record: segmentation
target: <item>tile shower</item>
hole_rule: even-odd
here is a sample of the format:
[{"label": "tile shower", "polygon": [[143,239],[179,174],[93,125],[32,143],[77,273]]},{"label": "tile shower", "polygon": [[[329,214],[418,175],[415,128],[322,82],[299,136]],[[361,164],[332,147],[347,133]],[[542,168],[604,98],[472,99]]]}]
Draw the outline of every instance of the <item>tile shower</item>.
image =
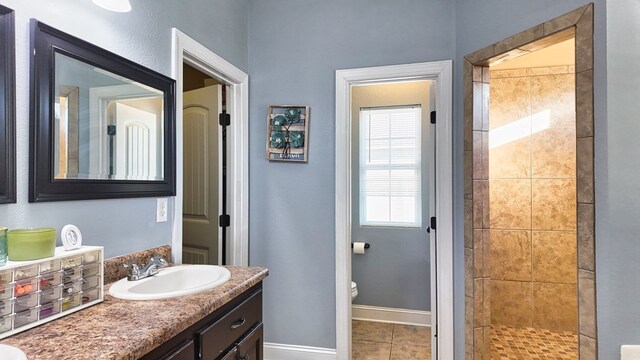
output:
[{"label": "tile shower", "polygon": [[[578,346],[576,203],[575,71],[572,65],[537,68],[504,70],[494,70],[484,76],[490,76],[490,94],[489,98],[490,120],[484,142],[489,159],[485,161],[488,180],[483,189],[489,196],[488,225],[473,237],[483,237],[478,246],[486,246],[482,263],[483,269],[476,269],[485,275],[480,285],[484,291],[485,323],[490,329],[489,339],[483,334],[484,340],[489,342],[492,359],[527,358],[536,350],[552,358],[576,359]],[[530,346],[538,342],[546,345]],[[518,342],[529,346],[517,346]]]}]

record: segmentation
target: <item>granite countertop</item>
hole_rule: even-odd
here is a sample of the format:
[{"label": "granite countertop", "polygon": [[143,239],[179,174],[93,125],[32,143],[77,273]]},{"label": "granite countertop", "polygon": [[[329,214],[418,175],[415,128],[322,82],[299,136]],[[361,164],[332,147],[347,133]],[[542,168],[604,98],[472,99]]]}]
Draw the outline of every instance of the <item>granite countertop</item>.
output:
[{"label": "granite countertop", "polygon": [[197,294],[161,300],[145,301],[130,301],[113,298],[107,292],[108,286],[105,286],[104,302],[4,339],[0,343],[17,347],[26,353],[29,360],[44,359],[86,360],[111,359],[137,359],[181,332],[264,279],[268,274],[268,269],[259,267],[238,267],[228,266],[232,276],[228,282],[214,289]]}]

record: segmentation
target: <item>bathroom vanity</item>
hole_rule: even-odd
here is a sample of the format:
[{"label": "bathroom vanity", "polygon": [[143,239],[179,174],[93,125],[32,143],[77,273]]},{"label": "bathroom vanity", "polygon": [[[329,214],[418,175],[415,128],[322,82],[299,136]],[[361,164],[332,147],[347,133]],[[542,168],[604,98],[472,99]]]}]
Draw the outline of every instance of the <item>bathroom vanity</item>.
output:
[{"label": "bathroom vanity", "polygon": [[157,359],[168,360],[216,359],[235,360],[262,360],[263,335],[262,314],[262,284],[259,283],[222,307],[163,344],[142,358],[144,360],[153,360]]},{"label": "bathroom vanity", "polygon": [[159,359],[186,360],[203,359],[247,360],[262,359],[262,281],[268,274],[268,269],[257,267],[230,267],[231,279],[219,287],[195,294],[161,300],[135,301],[117,299],[105,294],[104,302],[65,317],[28,330],[0,341],[1,343],[17,347],[26,353],[28,359],[51,360],[65,359],[70,360],[93,359]]}]

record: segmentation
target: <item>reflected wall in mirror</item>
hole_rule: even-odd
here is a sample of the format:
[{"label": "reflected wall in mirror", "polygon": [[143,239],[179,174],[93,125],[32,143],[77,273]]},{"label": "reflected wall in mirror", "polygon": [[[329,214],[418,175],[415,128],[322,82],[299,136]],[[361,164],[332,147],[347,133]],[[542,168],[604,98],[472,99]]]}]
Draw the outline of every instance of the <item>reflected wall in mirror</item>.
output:
[{"label": "reflected wall in mirror", "polygon": [[163,92],[77,60],[63,54],[55,53],[55,76],[54,175],[54,179],[104,179],[127,180],[163,180],[163,144],[162,140],[163,128]]},{"label": "reflected wall in mirror", "polygon": [[15,136],[15,37],[14,14],[13,10],[0,5],[0,204],[5,203],[16,203]]},{"label": "reflected wall in mirror", "polygon": [[175,134],[174,130],[175,82],[171,79],[109,52],[36,21],[32,19],[32,41],[35,55],[32,62],[32,78],[34,93],[32,97],[32,141],[30,201],[47,201],[119,197],[170,196],[175,194]]}]

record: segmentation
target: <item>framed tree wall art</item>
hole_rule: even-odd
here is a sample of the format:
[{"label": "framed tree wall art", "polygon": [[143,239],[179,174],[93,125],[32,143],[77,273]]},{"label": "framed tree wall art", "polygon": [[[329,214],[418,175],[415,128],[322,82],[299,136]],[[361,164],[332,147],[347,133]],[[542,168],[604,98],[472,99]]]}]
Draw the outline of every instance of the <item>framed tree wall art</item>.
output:
[{"label": "framed tree wall art", "polygon": [[267,160],[274,161],[303,162],[308,162],[308,136],[310,107],[301,105],[273,105],[268,107],[267,126],[267,141],[266,146]]}]

